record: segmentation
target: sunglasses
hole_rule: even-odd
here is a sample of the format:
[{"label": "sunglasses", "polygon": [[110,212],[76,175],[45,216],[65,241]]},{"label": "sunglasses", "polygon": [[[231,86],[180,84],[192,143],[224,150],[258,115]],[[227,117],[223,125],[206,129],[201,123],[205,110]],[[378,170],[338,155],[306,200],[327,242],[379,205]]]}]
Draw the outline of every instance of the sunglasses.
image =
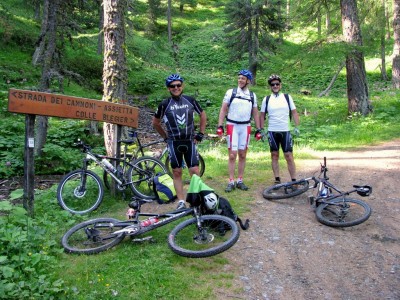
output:
[{"label": "sunglasses", "polygon": [[271,84],[269,85],[271,86],[280,86],[280,83],[273,83]]},{"label": "sunglasses", "polygon": [[179,88],[182,87],[182,84],[176,84],[174,85],[170,85],[167,87],[172,88],[177,88],[175,87]]}]

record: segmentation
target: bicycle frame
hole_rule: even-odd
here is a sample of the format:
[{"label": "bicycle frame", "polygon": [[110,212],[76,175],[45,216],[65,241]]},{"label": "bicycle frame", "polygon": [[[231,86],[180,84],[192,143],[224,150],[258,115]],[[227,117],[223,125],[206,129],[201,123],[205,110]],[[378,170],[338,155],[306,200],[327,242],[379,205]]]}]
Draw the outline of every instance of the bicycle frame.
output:
[{"label": "bicycle frame", "polygon": [[[126,227],[122,229],[115,232],[114,234],[124,233],[127,235],[141,234],[163,226],[174,221],[189,215],[193,214],[198,220],[199,216],[197,212],[196,213],[197,209],[193,208],[187,208],[183,210],[169,212],[161,214],[146,213],[142,213],[138,212],[135,217],[135,220],[124,221],[114,224],[115,227]],[[142,216],[149,217],[158,217],[159,221],[151,225],[144,227],[140,227],[139,224],[140,222],[138,218]]]},{"label": "bicycle frame", "polygon": [[[148,175],[146,170],[143,170],[133,164],[134,160],[128,160],[128,157],[126,153],[126,148],[127,144],[125,144],[124,155],[119,158],[102,155],[95,154],[91,152],[89,147],[83,147],[86,156],[83,161],[83,166],[82,170],[87,170],[87,167],[90,161],[92,161],[99,166],[117,182],[120,187],[125,187],[131,184],[139,183],[147,180],[145,175],[143,179],[134,181],[130,180],[130,181],[126,180],[125,174],[126,170],[126,166],[132,167],[137,173]],[[107,168],[101,161],[103,158],[117,162],[116,163],[118,172],[114,173]],[[86,178],[84,174],[82,177],[83,181],[83,185]],[[122,168],[122,171],[118,169]],[[122,162],[122,166],[120,165]]]},{"label": "bicycle frame", "polygon": [[[329,178],[327,175],[328,168],[326,166],[326,157],[324,157],[324,165],[321,164],[321,170],[320,174],[323,175],[318,178],[314,177],[316,176],[304,179],[309,181],[312,180],[314,181],[314,185],[310,187],[310,189],[317,188],[317,197],[314,199],[309,199],[311,205],[314,200],[317,205],[323,203],[327,204],[332,205],[331,201],[338,198],[347,196],[354,192],[357,192],[360,186],[354,186],[354,189],[347,191],[343,191],[341,190],[333,184],[329,182]],[[322,195],[323,189],[327,189],[328,195]],[[333,190],[338,193],[333,195],[332,191]]]}]

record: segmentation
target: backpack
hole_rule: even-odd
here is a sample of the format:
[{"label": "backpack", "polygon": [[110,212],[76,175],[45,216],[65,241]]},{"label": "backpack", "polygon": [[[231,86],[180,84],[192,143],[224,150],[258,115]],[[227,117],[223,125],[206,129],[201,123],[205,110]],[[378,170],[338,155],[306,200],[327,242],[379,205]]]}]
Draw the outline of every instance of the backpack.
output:
[{"label": "backpack", "polygon": [[[288,94],[284,94],[286,100],[289,108],[289,115],[291,121],[292,118],[291,107],[290,105],[289,96]],[[266,97],[266,113],[268,113],[268,104],[270,97],[270,95],[269,95],[267,96]],[[266,114],[265,117],[266,119]]]},{"label": "backpack", "polygon": [[[237,88],[235,88],[232,90],[232,94],[228,104],[228,108],[229,107],[234,98],[244,99],[250,101],[252,104],[252,108],[254,104],[254,94],[251,90],[250,93],[250,100],[249,100],[245,98],[239,97],[241,96],[236,96],[237,94]],[[252,117],[251,113],[248,121],[236,121],[229,119],[226,115],[226,120],[232,122],[232,123],[241,124],[246,124],[250,122],[251,120],[251,115]]]},{"label": "backpack", "polygon": [[[240,226],[243,230],[247,230],[249,227],[249,219],[246,219],[244,223],[234,211],[228,199],[221,197],[219,197],[218,204],[214,211],[205,211],[206,214],[216,214],[220,215],[225,216],[232,219],[236,222],[238,222]],[[227,230],[225,229],[221,229],[221,231],[223,230]]]},{"label": "backpack", "polygon": [[173,180],[169,174],[165,173],[163,174],[159,173],[154,176],[153,181],[153,191],[155,195],[156,199],[159,204],[168,203],[176,199],[176,192],[174,186]]}]

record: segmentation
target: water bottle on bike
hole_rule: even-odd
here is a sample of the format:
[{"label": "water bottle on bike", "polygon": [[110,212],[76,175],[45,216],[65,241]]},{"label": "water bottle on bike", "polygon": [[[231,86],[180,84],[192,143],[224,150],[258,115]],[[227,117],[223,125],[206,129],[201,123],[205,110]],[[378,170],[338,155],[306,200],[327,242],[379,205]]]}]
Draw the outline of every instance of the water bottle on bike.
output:
[{"label": "water bottle on bike", "polygon": [[117,171],[115,167],[105,158],[103,158],[101,162],[103,163],[105,167],[113,173],[115,173]]}]

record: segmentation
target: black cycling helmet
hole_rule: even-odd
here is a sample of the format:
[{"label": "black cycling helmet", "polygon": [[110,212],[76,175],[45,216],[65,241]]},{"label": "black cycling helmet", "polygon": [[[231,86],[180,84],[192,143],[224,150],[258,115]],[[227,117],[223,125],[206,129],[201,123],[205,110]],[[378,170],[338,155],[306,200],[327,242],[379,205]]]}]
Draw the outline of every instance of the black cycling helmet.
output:
[{"label": "black cycling helmet", "polygon": [[278,80],[281,84],[281,79],[278,75],[272,74],[268,79],[268,84],[271,85],[271,82],[274,80]]},{"label": "black cycling helmet", "polygon": [[248,70],[244,69],[242,71],[241,69],[238,73],[238,75],[242,75],[246,77],[247,77],[251,82],[253,78],[253,74]]},{"label": "black cycling helmet", "polygon": [[181,81],[183,84],[184,79],[178,74],[172,74],[167,77],[166,82],[165,82],[167,87],[174,81]]}]

